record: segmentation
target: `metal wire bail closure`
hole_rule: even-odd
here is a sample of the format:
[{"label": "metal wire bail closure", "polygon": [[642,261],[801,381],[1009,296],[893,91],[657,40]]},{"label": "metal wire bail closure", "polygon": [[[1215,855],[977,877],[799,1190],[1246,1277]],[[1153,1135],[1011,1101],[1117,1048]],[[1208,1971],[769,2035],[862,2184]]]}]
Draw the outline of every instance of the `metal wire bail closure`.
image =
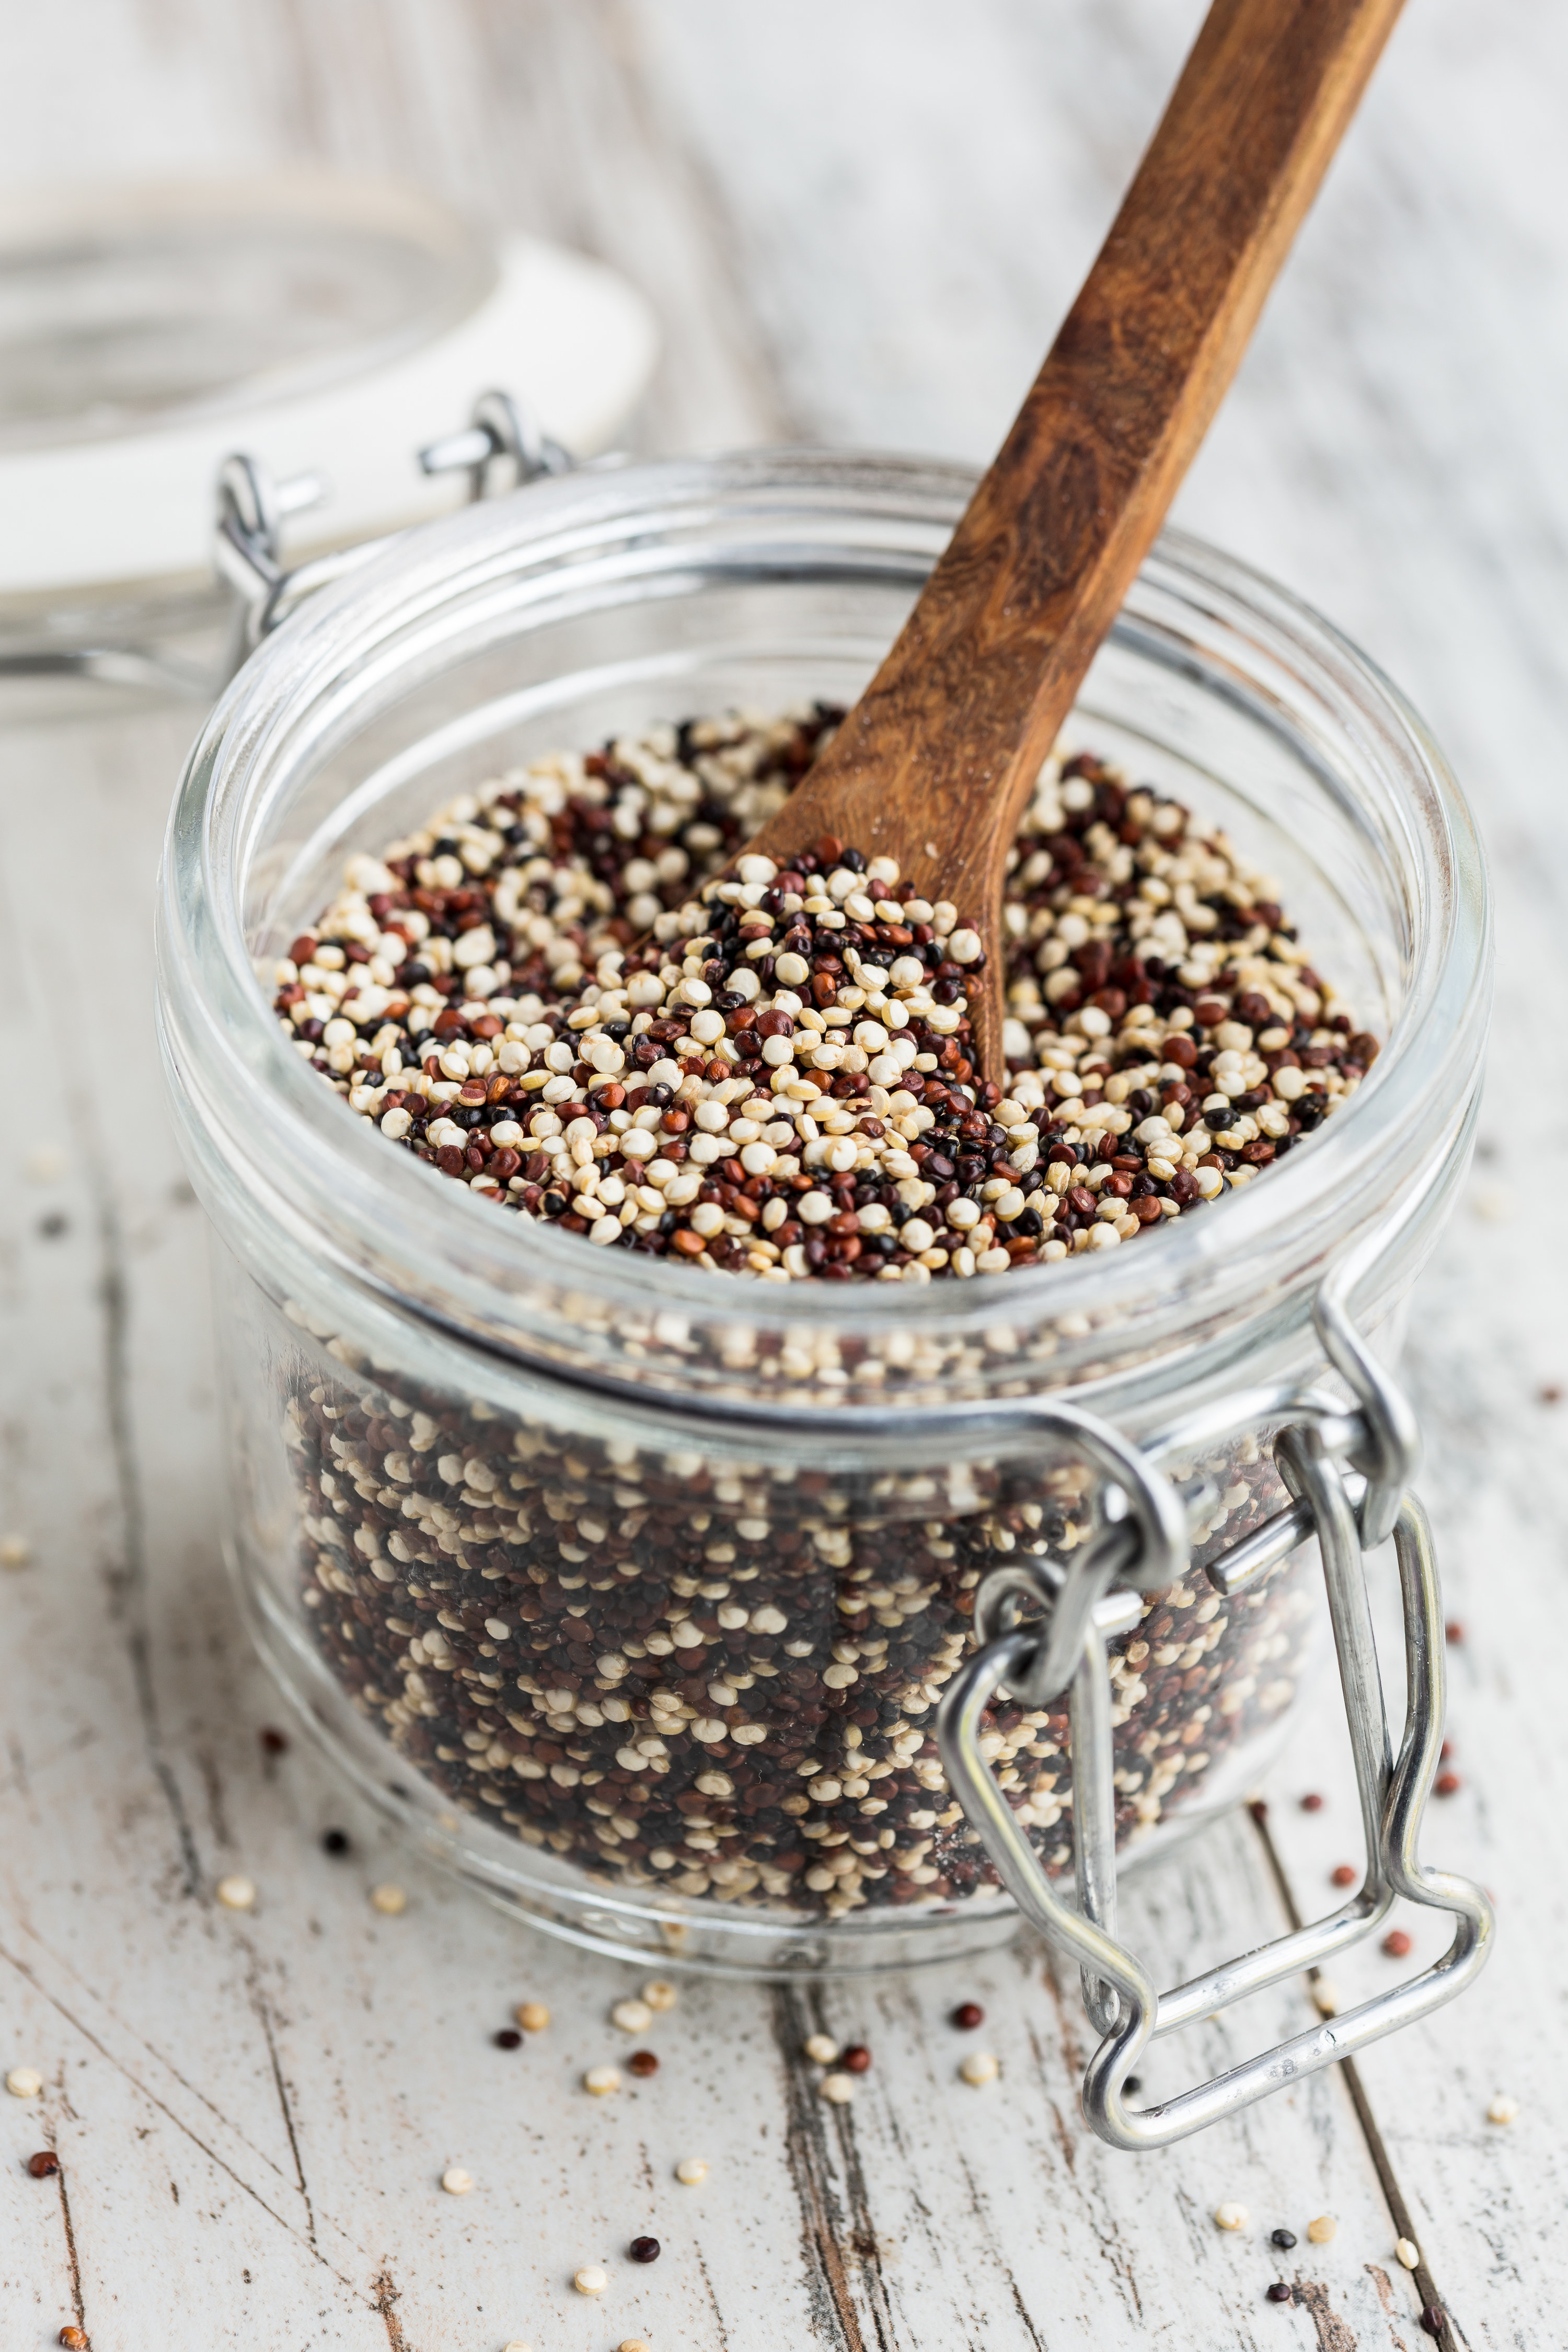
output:
[{"label": "metal wire bail closure", "polygon": [[[1310,1533],[1318,1539],[1351,1738],[1366,1851],[1363,1885],[1338,1911],[1162,1993],[1116,1934],[1115,1799],[1107,1638],[1138,1622],[1141,1594],[1179,1580],[1189,1559],[1182,1503],[1159,1461],[1182,1451],[1192,1431],[1173,1432],[1142,1453],[1103,1423],[1063,1406],[1042,1416],[1073,1436],[1108,1481],[1113,1499],[1099,1534],[1060,1571],[1040,1562],[999,1568],[980,1586],[974,1612],[978,1650],[949,1685],[938,1715],[938,1742],[950,1783],[1020,1911],[1081,1969],[1086,2009],[1102,2039],[1084,2074],[1081,2105],[1088,2123],[1110,2145],[1131,2150],[1166,2147],[1421,2018],[1465,1989],[1490,1957],[1491,1905],[1472,1883],[1420,1864],[1417,1834],[1440,1753],[1444,1708],[1444,1624],[1438,1576],[1426,1513],[1405,1487],[1418,1451],[1414,1413],[1351,1321],[1347,1300],[1361,1268],[1352,1261],[1323,1283],[1314,1314],[1325,1352],[1355,1399],[1349,1413],[1319,1391],[1262,1391],[1240,1401],[1226,1427],[1268,1427],[1293,1503],[1205,1570],[1215,1590],[1228,1596],[1280,1560]],[[1412,1979],[1157,2106],[1129,2110],[1122,2089],[1148,2042],[1319,1964],[1375,1930],[1397,1896],[1455,1916],[1455,1936],[1444,1958]],[[999,1690],[1037,1707],[1069,1685],[1077,1906],[1056,1893],[979,1746],[983,1711]],[[1398,1757],[1392,1754],[1367,1591],[1365,1556],[1392,1532],[1401,1591],[1407,1699]],[[1339,1454],[1365,1479],[1355,1504]]]},{"label": "metal wire bail closure", "polygon": [[[268,635],[305,598],[367,562],[391,541],[382,536],[331,551],[289,569],[282,559],[282,525],[286,517],[321,504],[328,486],[313,474],[278,483],[261,459],[239,451],[225,459],[216,478],[215,567],[235,593],[236,608],[222,676],[226,683]],[[467,428],[416,451],[417,468],[426,476],[466,471],[472,502],[574,467],[573,455],[543,432],[525,402],[502,389],[492,389],[478,397]]]}]

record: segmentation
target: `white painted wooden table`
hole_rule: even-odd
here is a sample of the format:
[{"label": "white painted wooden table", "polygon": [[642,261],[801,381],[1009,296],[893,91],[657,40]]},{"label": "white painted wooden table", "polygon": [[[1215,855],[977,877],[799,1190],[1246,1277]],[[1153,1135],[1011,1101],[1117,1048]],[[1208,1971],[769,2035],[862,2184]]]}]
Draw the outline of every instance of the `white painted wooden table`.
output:
[{"label": "white painted wooden table", "polygon": [[[1433,1811],[1428,1852],[1485,1879],[1500,1910],[1499,1957],[1478,1994],[1364,2062],[1364,2123],[1335,2074],[1159,2158],[1111,2156],[1076,2115],[1084,2020],[1037,1948],[935,1974],[806,1995],[693,1981],[657,2034],[661,2073],[602,2103],[577,2087],[582,2067],[616,2053],[607,2007],[635,1979],[519,1931],[400,1859],[300,1744],[264,1769],[257,1732],[279,1708],[247,1654],[216,1557],[214,1433],[200,1224],[167,1139],[150,1030],[149,906],[158,836],[190,716],[125,707],[64,726],[0,710],[0,1533],[31,1544],[31,1563],[5,1577],[0,2067],[37,2066],[43,2095],[0,2101],[0,2342],[30,2352],[75,2320],[99,2352],[339,2344],[403,2352],[600,2352],[638,2336],[660,2352],[1253,2346],[1415,2351],[1416,2294],[1394,2257],[1393,2188],[1464,2346],[1552,2347],[1568,2339],[1562,1865],[1568,1777],[1565,1414],[1540,1392],[1568,1379],[1568,1233],[1561,1205],[1568,857],[1560,743],[1567,712],[1568,18],[1523,1],[1415,0],[1181,507],[1182,519],[1297,586],[1380,656],[1432,719],[1474,793],[1491,844],[1501,917],[1498,1036],[1477,1182],[1416,1306],[1410,1352],[1451,1600],[1468,1638],[1449,1654],[1459,1794]],[[670,349],[639,438],[661,448],[798,435],[986,454],[1086,262],[1197,15],[1191,0],[99,0],[0,16],[0,154],[9,173],[236,164],[298,156],[416,173],[489,217],[566,236],[626,267],[659,304]],[[1255,1827],[1227,1824],[1130,1898],[1128,1928],[1166,1976],[1281,1924],[1280,1895]],[[1353,1838],[1342,1738],[1328,1710],[1302,1725],[1268,1794],[1286,1879],[1309,1911]],[[852,2108],[823,2108],[797,2045],[817,2021],[869,2042],[877,2061]],[[1002,2082],[970,2092],[944,2013],[961,1997],[983,2000]],[[1243,2052],[1234,2021],[1163,2045],[1152,2088]],[[521,1997],[550,2004],[552,2029],[509,2055],[489,2039]],[[1285,1987],[1242,2018],[1258,2041],[1304,2019],[1305,1990]],[[254,1914],[224,1912],[213,1884],[241,1869],[260,1887]],[[96,1003],[86,973],[100,950],[135,982]],[[377,1916],[366,1891],[395,1875],[410,1889],[403,1917]],[[1347,1994],[1392,1967],[1373,1951],[1336,1971]],[[1208,2217],[1221,2198],[1247,2203],[1250,2228],[1222,2237]],[[571,2290],[584,2261],[611,2274],[598,2304]],[[48,2144],[64,2172],[34,2181],[24,2159]],[[666,2248],[648,2270],[625,2256],[642,2231]],[[1484,2120],[1497,2091],[1521,2103],[1510,2129]],[[712,2165],[700,2189],[672,2178],[690,2153]],[[451,2163],[475,2176],[466,2200],[437,2185]],[[354,1837],[344,1861],[320,1850],[329,1822]],[[1263,2300],[1276,2274],[1300,2282],[1292,2307]]]}]

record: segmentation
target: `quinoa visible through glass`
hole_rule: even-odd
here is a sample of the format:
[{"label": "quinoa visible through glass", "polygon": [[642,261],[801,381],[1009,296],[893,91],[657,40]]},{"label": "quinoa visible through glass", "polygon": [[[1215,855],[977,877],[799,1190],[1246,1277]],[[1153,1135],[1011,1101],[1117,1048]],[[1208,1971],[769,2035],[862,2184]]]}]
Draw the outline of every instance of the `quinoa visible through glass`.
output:
[{"label": "quinoa visible through glass", "polygon": [[[590,755],[555,754],[451,804],[417,835],[351,862],[343,891],[278,969],[278,1011],[313,1065],[388,1139],[510,1211],[620,1247],[768,1281],[963,1279],[1139,1241],[1265,1172],[1353,1090],[1377,1050],[1306,960],[1267,881],[1179,805],[1083,754],[1047,766],[1020,832],[1006,897],[1006,1088],[981,1082],[970,1052],[965,991],[981,943],[956,907],[900,896],[896,869],[827,841],[782,872],[743,858],[744,843],[807,768],[839,714],[820,709],[657,727]],[[442,1796],[620,1888],[837,1917],[866,1906],[945,1904],[995,1888],[991,1865],[947,1788],[933,1738],[936,1704],[968,1649],[976,1587],[1009,1552],[1064,1560],[1090,1530],[1092,1477],[1071,1459],[921,1468],[892,1499],[812,1475],[738,1469],[625,1444],[588,1443],[369,1364],[342,1337],[299,1372],[287,1403],[305,1604],[317,1646],[347,1695]],[[1110,1646],[1119,1836],[1133,1840],[1205,1791],[1230,1753],[1276,1721],[1295,1693],[1314,1601],[1299,1554],[1229,1601],[1208,1589],[1202,1564],[1259,1526],[1285,1499],[1266,1445],[1242,1440],[1204,1465],[1219,1495],[1187,1575]],[[1048,1871],[1072,1862],[1066,1697],[1041,1710],[996,1702],[981,1743]]]}]

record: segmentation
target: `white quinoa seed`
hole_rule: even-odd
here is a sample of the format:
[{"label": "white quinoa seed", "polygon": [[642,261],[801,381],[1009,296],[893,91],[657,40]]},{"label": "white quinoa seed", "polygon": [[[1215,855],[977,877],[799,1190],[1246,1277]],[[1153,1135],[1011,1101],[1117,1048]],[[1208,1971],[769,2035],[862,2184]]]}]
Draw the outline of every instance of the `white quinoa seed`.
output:
[{"label": "white quinoa seed", "polygon": [[1419,2266],[1421,2258],[1418,2247],[1409,2239],[1402,2237],[1396,2242],[1395,2252],[1397,2259],[1403,2267],[1413,2272]]},{"label": "white quinoa seed", "polygon": [[1243,2204],[1232,2201],[1224,2201],[1215,2209],[1213,2220],[1220,2230],[1229,2232],[1240,2231],[1247,2227],[1249,2220],[1248,2209]]},{"label": "white quinoa seed", "polygon": [[25,1171],[29,1181],[39,1183],[50,1183],[59,1181],[68,1171],[69,1165],[68,1156],[59,1146],[46,1144],[33,1150],[25,1160]]},{"label": "white quinoa seed", "polygon": [[976,2052],[969,2054],[962,2061],[958,2071],[963,2080],[973,2087],[982,2087],[996,2080],[1000,2072],[999,2063],[993,2053],[986,2052]]},{"label": "white quinoa seed", "polygon": [[471,2175],[464,2168],[455,2166],[447,2168],[442,2174],[440,2184],[443,2189],[451,2195],[459,2196],[468,2194],[474,2186]]},{"label": "white quinoa seed", "polygon": [[542,2003],[530,2001],[519,2004],[514,2011],[517,2023],[525,2032],[532,2033],[543,2031],[551,2022],[551,2011]]},{"label": "white quinoa seed", "polygon": [[700,2184],[708,2176],[710,2168],[705,2160],[700,2158],[689,2158],[679,2160],[675,2168],[675,2178],[684,2185],[692,2186]]},{"label": "white quinoa seed", "polygon": [[816,2032],[807,2037],[803,2046],[805,2055],[815,2063],[831,2065],[839,2055],[840,2044],[832,2037],[823,2032]]},{"label": "white quinoa seed", "polygon": [[399,1916],[405,1910],[407,1899],[405,1890],[395,1883],[384,1883],[372,1888],[369,1899],[374,1909],[384,1916]]},{"label": "white quinoa seed", "polygon": [[855,2098],[857,2087],[855,2078],[848,2074],[836,2072],[826,2074],[818,2084],[819,2095],[829,2103],[841,2105],[849,2104]]},{"label": "white quinoa seed", "polygon": [[23,2066],[11,2069],[5,2076],[5,2088],[10,2095],[18,2098],[30,2098],[37,2096],[43,2089],[43,2077],[36,2069]]},{"label": "white quinoa seed", "polygon": [[587,2069],[583,2077],[584,2087],[595,2096],[605,2096],[619,2091],[622,2078],[617,2069],[612,2066],[603,2065]]},{"label": "white quinoa seed", "polygon": [[574,2285],[578,2293],[587,2296],[595,2296],[604,2293],[609,2283],[607,2272],[597,2265],[587,2265],[579,2269],[574,2275]]},{"label": "white quinoa seed", "polygon": [[651,2352],[651,2347],[645,2338],[626,2338],[622,2340],[617,2347],[617,2352]]},{"label": "white quinoa seed", "polygon": [[12,1534],[0,1538],[0,1567],[16,1570],[27,1566],[32,1555],[30,1543],[22,1536]]},{"label": "white quinoa seed", "polygon": [[215,1891],[218,1902],[226,1908],[240,1911],[251,1910],[257,1900],[258,1890],[253,1881],[244,1874],[235,1874],[225,1876],[217,1882]]},{"label": "white quinoa seed", "polygon": [[1325,2243],[1332,2240],[1337,2231],[1337,2221],[1333,2216],[1321,2215],[1309,2221],[1306,2233],[1310,2242],[1315,2244]]},{"label": "white quinoa seed", "polygon": [[620,2030],[630,2034],[638,2034],[646,2031],[652,2021],[652,2010],[645,2001],[634,1999],[626,1999],[616,2003],[611,2011],[611,2021]]},{"label": "white quinoa seed", "polygon": [[642,1998],[649,2009],[658,2011],[668,2011],[675,2007],[679,1998],[678,1989],[673,1983],[660,1979],[651,1979],[642,1987]]},{"label": "white quinoa seed", "polygon": [[1487,2120],[1494,2125],[1506,2126],[1515,2121],[1520,2112],[1519,2101],[1506,2095],[1499,2095],[1492,2099],[1487,2109]]}]

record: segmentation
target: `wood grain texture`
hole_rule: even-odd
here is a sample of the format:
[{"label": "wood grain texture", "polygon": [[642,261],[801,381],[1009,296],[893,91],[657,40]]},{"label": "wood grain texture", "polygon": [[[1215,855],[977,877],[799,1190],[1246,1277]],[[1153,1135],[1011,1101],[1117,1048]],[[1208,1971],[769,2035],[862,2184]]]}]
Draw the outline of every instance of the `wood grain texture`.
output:
[{"label": "wood grain texture", "polygon": [[968,990],[984,1069],[1000,1079],[1002,900],[1008,856],[1033,784],[1239,362],[1268,293],[1399,11],[1402,0],[1215,0],[1108,236],[1006,437],[886,659],[823,757],[757,845],[781,862],[823,835],[894,858],[921,896],[951,899],[978,929],[988,953],[984,976]]},{"label": "wood grain texture", "polygon": [[[204,1243],[162,1119],[148,1011],[147,912],[159,828],[190,723],[176,712],[20,730],[9,702],[0,761],[0,1030],[9,1100],[0,1147],[0,1529],[33,1538],[34,1565],[0,1578],[0,2061],[46,2074],[42,2102],[0,2101],[0,2276],[6,2350],[40,2351],[79,2314],[100,2352],[184,2345],[601,2352],[639,2331],[661,2352],[828,2347],[1413,2352],[1426,2342],[1347,2104],[1332,2080],[1148,2164],[1113,2158],[1077,2123],[1071,2081],[1082,2021],[1032,1955],[822,2000],[826,2021],[869,2036],[877,2067],[847,2118],[817,2109],[767,1992],[695,1989],[670,2022],[661,2074],[611,2112],[576,2089],[579,2064],[613,2053],[605,2011],[627,1976],[531,1938],[405,1864],[300,1746],[268,1772],[254,1736],[278,1705],[247,1655],[216,1557],[216,1421],[206,1355]],[[1460,2344],[1530,2352],[1563,2340],[1568,2189],[1554,2116],[1568,2087],[1562,1849],[1568,1455],[1542,1384],[1568,1383],[1568,1253],[1549,1174],[1560,1161],[1568,836],[1558,812],[1568,643],[1568,18],[1524,1],[1426,0],[1409,12],[1178,504],[1179,518],[1290,582],[1373,648],[1433,720],[1481,806],[1500,901],[1499,1016],[1477,1181],[1415,1301],[1409,1350],[1450,1604],[1468,1637],[1448,1657],[1461,1792],[1434,1810],[1427,1851],[1485,1881],[1500,1901],[1498,1958],[1479,1993],[1363,2062],[1370,2095]],[[324,159],[418,174],[481,210],[635,260],[671,328],[646,446],[779,433],[986,456],[1084,269],[1197,21],[1190,0],[971,0],[958,37],[949,0],[795,0],[783,11],[713,0],[570,0],[514,10],[383,0],[96,0],[0,21],[0,139],[8,173]],[[1249,1828],[1235,1823],[1129,1900],[1129,1932],[1169,1972],[1279,1923]],[[1312,1709],[1270,1784],[1271,1820],[1303,1909],[1318,1908],[1355,1815],[1336,1723]],[[984,2000],[1005,2073],[994,2098],[955,2084],[942,2013],[962,1997]],[[1295,2254],[1301,2304],[1266,2306],[1267,2228],[1329,2210],[1337,2238]],[[1176,2056],[1212,2061],[1303,2014],[1290,1988]],[[505,2058],[485,2037],[527,1993],[556,2009],[556,2035]],[[110,1004],[79,992],[82,941],[103,935],[133,978]],[[55,1042],[93,1043],[87,1099],[53,1089]],[[262,1889],[249,1919],[213,1906],[213,1879],[241,1867]],[[592,2256],[611,2259],[614,2302],[590,2307],[565,2283]],[[715,2166],[701,2191],[674,2190],[664,2161],[700,2149]],[[364,1893],[389,1875],[411,1888],[405,1918],[378,1920]],[[65,2193],[21,2167],[50,2137],[66,2157]],[[1394,1968],[1374,1950],[1336,1968],[1347,1994]],[[635,2273],[617,2250],[651,2224],[667,2254]],[[1254,2216],[1239,2241],[1205,2220],[1232,2195]],[[66,922],[44,886],[62,857],[75,878]],[[331,1820],[356,1834],[347,1864],[315,1843]],[[479,2184],[460,2201],[434,2184],[458,2160]],[[1509,2130],[1484,2120],[1496,2090],[1522,2102]]]}]

